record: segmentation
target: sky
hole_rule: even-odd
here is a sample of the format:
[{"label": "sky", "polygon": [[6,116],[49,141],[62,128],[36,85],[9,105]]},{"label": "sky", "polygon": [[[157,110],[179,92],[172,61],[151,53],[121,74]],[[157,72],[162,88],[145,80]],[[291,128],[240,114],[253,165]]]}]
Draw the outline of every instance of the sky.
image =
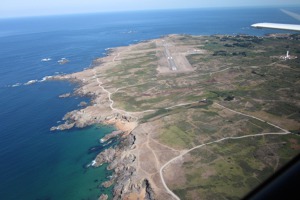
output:
[{"label": "sky", "polygon": [[143,10],[167,9],[190,8],[222,7],[231,7],[254,6],[280,6],[282,5],[287,6],[296,5],[300,6],[300,0],[0,0],[0,18],[12,17],[31,16],[47,15],[68,14],[83,13],[106,12],[122,11]]}]

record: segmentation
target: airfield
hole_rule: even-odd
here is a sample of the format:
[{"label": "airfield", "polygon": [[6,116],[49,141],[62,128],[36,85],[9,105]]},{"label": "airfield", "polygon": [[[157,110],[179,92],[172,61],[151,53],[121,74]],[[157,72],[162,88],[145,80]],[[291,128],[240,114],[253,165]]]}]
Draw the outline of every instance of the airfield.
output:
[{"label": "airfield", "polygon": [[[68,113],[65,117],[66,123],[56,129],[70,128],[74,126],[81,127],[97,123],[113,124],[124,132],[123,139],[131,135],[135,140],[127,148],[117,149],[109,166],[116,174],[112,180],[115,185],[114,196],[124,199],[146,198],[151,199],[239,199],[262,182],[298,153],[300,149],[300,92],[300,37],[296,35],[273,35],[262,37],[241,35],[229,36],[222,35],[206,36],[170,35],[164,37],[110,50],[107,57],[96,59],[93,67],[82,72],[56,77],[61,80],[70,80],[80,83],[75,94],[92,96],[91,106]],[[288,49],[292,59],[282,59]]]}]

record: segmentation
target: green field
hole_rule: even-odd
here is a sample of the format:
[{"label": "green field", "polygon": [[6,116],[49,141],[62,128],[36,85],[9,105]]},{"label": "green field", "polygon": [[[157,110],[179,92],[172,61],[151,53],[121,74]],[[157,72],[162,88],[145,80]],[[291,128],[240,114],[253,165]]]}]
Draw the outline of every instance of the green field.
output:
[{"label": "green field", "polygon": [[[284,128],[297,134],[259,136],[233,140],[229,140],[209,145],[195,150],[184,156],[179,172],[184,175],[184,181],[177,181],[171,177],[167,177],[167,185],[182,199],[240,199],[300,152],[299,128],[300,124],[300,66],[300,35],[269,36],[261,37],[241,35],[227,36],[220,35],[208,36],[171,35],[163,38],[171,44],[170,49],[175,55],[184,54],[193,69],[178,73],[171,71],[162,73],[158,70],[158,66],[169,63],[160,56],[164,54],[164,47],[158,42],[147,42],[143,45],[132,46],[132,50],[119,55],[116,66],[104,72],[105,80],[104,87],[113,92],[114,107],[132,112],[152,111],[139,114],[138,122],[149,129],[149,133],[157,142],[177,150],[187,150],[199,145],[230,137],[245,136],[266,133],[282,133]],[[290,60],[284,60],[280,57],[286,54],[287,49],[294,57]],[[161,149],[153,149],[154,153]],[[187,50],[182,54],[181,49]]]},{"label": "green field", "polygon": [[185,157],[185,161],[182,166],[184,170],[186,178],[185,185],[170,186],[181,199],[192,199],[195,194],[199,195],[203,199],[240,199],[257,186],[276,171],[291,158],[299,153],[299,147],[294,149],[291,140],[295,140],[299,146],[300,140],[299,136],[265,136],[263,137],[255,137],[244,139],[240,139],[238,142],[234,140],[228,140],[218,144],[211,145],[195,150],[190,153],[190,157]]}]

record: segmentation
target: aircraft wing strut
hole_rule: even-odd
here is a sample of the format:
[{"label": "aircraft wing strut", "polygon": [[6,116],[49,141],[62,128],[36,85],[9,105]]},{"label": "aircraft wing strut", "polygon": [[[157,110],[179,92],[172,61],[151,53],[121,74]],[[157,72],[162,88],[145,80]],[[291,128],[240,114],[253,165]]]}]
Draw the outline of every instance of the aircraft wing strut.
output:
[{"label": "aircraft wing strut", "polygon": [[[285,30],[300,31],[300,25],[298,24],[289,24],[271,23],[257,23],[250,26],[257,28],[265,28],[276,29]],[[300,15],[296,13],[291,12],[283,9],[281,9],[281,11],[290,16],[298,20],[300,20]]]},{"label": "aircraft wing strut", "polygon": [[285,30],[300,31],[300,25],[294,24],[287,24],[271,23],[258,23],[251,25],[252,27],[257,28],[265,28],[276,29]]}]

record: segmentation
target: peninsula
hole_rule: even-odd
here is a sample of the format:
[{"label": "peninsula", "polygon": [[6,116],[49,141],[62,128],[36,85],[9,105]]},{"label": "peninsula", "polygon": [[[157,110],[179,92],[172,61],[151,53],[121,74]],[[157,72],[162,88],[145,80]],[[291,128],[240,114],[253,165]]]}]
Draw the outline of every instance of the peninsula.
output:
[{"label": "peninsula", "polygon": [[[102,151],[95,159],[94,167],[109,162],[108,169],[115,171],[110,181],[103,183],[104,187],[114,184],[114,199],[196,199],[241,198],[300,152],[300,67],[300,35],[281,35],[277,34],[261,37],[242,35],[229,36],[225,35],[202,36],[180,35],[172,35],[128,46],[111,49],[106,57],[95,60],[93,67],[80,72],[55,77],[52,79],[73,81],[79,83],[79,87],[73,92],[77,95],[92,96],[91,104],[81,109],[67,113],[64,118],[65,124],[52,128],[52,130],[60,130],[100,123],[115,125],[118,130],[101,141],[106,141],[115,136],[121,136],[120,146]],[[99,199],[108,198],[104,193]],[[287,50],[291,56],[285,59]]]}]

